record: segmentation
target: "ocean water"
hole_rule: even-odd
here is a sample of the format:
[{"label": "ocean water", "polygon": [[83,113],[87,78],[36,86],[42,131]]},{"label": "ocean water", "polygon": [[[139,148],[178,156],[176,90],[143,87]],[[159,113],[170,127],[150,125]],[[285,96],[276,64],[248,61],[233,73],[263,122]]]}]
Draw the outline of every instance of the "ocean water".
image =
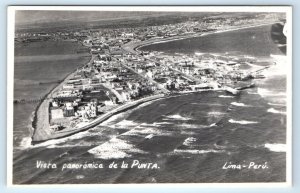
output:
[{"label": "ocean water", "polygon": [[[56,83],[65,77],[70,73],[91,59],[87,53],[83,53],[77,54],[77,51],[83,47],[79,44],[74,42],[66,42],[48,41],[46,42],[36,42],[29,44],[23,44],[17,43],[15,47],[14,81],[14,99],[18,100],[23,99],[27,100],[30,99],[38,99],[44,96],[59,83]],[[31,136],[33,132],[32,124],[31,123],[33,119],[33,114],[39,103],[25,103],[23,104],[19,103],[14,105],[14,115],[13,119],[14,131],[14,152],[18,154],[20,149],[25,149],[31,142]]]},{"label": "ocean water", "polygon": [[268,56],[271,54],[282,54],[281,52],[274,43],[274,41],[271,37],[272,25],[267,25],[269,26],[264,26],[252,28],[243,29],[235,31],[224,32],[221,34],[217,33],[201,37],[192,38],[155,44],[150,45],[139,48],[139,50],[152,51],[161,51],[167,53],[177,53],[194,54],[195,52],[206,53],[230,53],[238,55],[239,54],[245,54],[258,57],[263,57]]},{"label": "ocean water", "polygon": [[[14,116],[14,137],[18,137],[14,146],[16,152],[13,161],[13,182],[17,184],[27,184],[110,183],[177,183],[244,182],[285,182],[286,171],[286,76],[281,73],[285,66],[284,60],[280,59],[280,65],[272,66],[266,74],[267,78],[256,82],[257,87],[242,91],[241,96],[233,96],[221,91],[208,91],[196,93],[192,93],[146,103],[128,111],[116,115],[92,129],[61,139],[48,141],[34,146],[30,146],[30,132],[26,132],[26,125],[31,122],[29,114],[34,108],[27,104],[22,107],[15,105],[15,109],[24,109]],[[268,26],[264,28],[243,30],[225,34],[226,41],[238,41],[239,36],[241,41],[251,41],[251,45],[257,48],[257,53],[242,48],[244,44],[232,44],[226,51],[239,51],[239,54],[243,54],[279,60],[271,58],[270,54],[279,54],[276,45],[269,42]],[[192,41],[188,44],[179,44],[180,40],[172,43],[177,45],[164,49],[159,46],[157,50],[167,52],[179,52],[178,47],[191,53],[201,51],[206,52],[223,53],[222,50],[215,50],[205,46],[195,48],[193,44],[203,40],[206,36]],[[233,164],[247,164],[251,162],[268,165],[268,169],[222,169],[226,162]],[[103,168],[93,169],[61,169],[67,163],[90,164],[103,164]],[[135,166],[130,168],[135,159],[142,163],[154,163],[158,165],[152,169],[139,169]],[[37,161],[43,161],[57,164],[57,169],[36,169]],[[221,47],[223,34],[214,34],[214,38],[221,40],[216,42],[215,48]],[[259,51],[263,41],[270,43],[263,54]],[[41,94],[37,91],[42,88],[36,86],[36,93],[30,92],[31,97]],[[19,93],[15,92],[15,98],[25,95],[21,89]],[[112,162],[117,165],[118,169],[108,168]],[[122,162],[127,163],[129,168],[120,168]],[[253,35],[254,31],[259,38],[244,38]],[[52,87],[49,84],[49,88],[43,88],[45,92]]]}]

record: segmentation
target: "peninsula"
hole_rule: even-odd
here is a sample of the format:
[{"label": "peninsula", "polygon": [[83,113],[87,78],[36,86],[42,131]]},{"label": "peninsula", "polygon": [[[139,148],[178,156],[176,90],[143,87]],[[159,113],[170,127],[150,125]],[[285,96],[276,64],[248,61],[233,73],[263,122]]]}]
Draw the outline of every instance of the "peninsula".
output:
[{"label": "peninsula", "polygon": [[[254,65],[259,59],[247,56],[242,56],[206,54],[195,53],[194,55],[176,54],[170,55],[159,52],[144,52],[136,49],[146,45],[162,42],[201,36],[228,31],[265,25],[277,22],[277,18],[262,17],[252,18],[232,18],[223,19],[211,18],[201,21],[189,21],[176,24],[138,28],[130,28],[75,31],[68,33],[61,33],[58,37],[50,34],[39,34],[39,41],[44,41],[43,38],[60,38],[66,40],[79,41],[89,49],[91,56],[91,60],[68,76],[43,99],[36,110],[33,122],[34,131],[31,142],[34,144],[49,140],[69,136],[95,126],[114,115],[146,102],[181,94],[206,90],[223,90],[232,95],[240,94],[240,90],[254,86],[251,79],[264,78],[260,73],[268,67],[258,67]],[[28,38],[20,41],[33,41],[29,34]]]}]

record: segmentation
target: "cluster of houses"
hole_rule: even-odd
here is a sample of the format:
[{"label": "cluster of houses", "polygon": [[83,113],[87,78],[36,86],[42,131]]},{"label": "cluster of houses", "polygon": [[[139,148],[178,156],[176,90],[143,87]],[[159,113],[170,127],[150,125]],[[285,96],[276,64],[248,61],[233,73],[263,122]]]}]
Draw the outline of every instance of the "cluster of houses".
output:
[{"label": "cluster of houses", "polygon": [[53,125],[59,125],[63,128],[68,127],[73,124],[94,119],[99,115],[104,113],[114,108],[119,104],[138,99],[155,94],[159,91],[155,85],[132,70],[123,66],[124,60],[114,58],[109,54],[102,54],[94,55],[93,60],[89,64],[77,69],[63,84],[57,91],[52,94],[52,100],[50,104],[50,123]]},{"label": "cluster of houses", "polygon": [[[20,42],[43,41],[51,39],[52,40],[62,40],[83,42],[84,45],[88,45],[90,46],[100,44],[101,42],[102,46],[115,45],[117,46],[128,41],[143,40],[153,38],[161,38],[182,35],[211,31],[228,28],[228,27],[242,25],[249,25],[261,22],[278,21],[281,16],[277,13],[258,13],[251,16],[249,15],[234,15],[221,17],[215,16],[208,16],[200,19],[194,18],[176,23],[161,25],[142,26],[134,28],[130,27],[114,28],[88,29],[72,31],[70,30],[66,31],[62,30],[54,32],[23,32],[21,31],[16,33],[15,40]],[[104,41],[108,44],[102,44]]]},{"label": "cluster of houses", "polygon": [[[195,89],[212,88],[216,88],[224,84],[248,77],[238,68],[247,61],[240,57],[218,56],[212,54],[178,55],[167,55],[163,53],[155,52],[142,52],[139,54],[126,53],[121,46],[131,41],[139,41],[151,38],[161,38],[185,34],[215,30],[220,27],[236,25],[236,22],[249,23],[253,22],[258,18],[245,19],[241,20],[232,18],[223,19],[217,18],[204,18],[204,22],[196,21],[188,21],[175,24],[134,28],[107,29],[95,30],[84,30],[77,32],[73,32],[59,33],[59,36],[68,37],[79,40],[88,48],[93,59],[90,63],[78,69],[65,81],[58,91],[53,94],[49,109],[50,121],[52,125],[60,125],[60,127],[68,127],[84,121],[94,119],[99,115],[104,113],[114,108],[119,104],[139,99],[145,97],[166,92],[194,91]],[[46,35],[51,38],[51,33]]]}]

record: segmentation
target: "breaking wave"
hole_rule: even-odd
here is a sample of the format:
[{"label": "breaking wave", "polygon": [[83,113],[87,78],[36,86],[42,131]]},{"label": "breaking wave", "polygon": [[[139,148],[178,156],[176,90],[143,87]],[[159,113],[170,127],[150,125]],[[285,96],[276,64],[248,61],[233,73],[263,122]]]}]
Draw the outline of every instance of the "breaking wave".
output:
[{"label": "breaking wave", "polygon": [[136,127],[140,125],[142,125],[133,121],[127,120],[123,120],[119,122],[116,124],[112,126],[116,128],[127,127]]},{"label": "breaking wave", "polygon": [[234,96],[221,95],[217,97],[221,98],[234,98]]},{"label": "breaking wave", "polygon": [[268,143],[263,146],[271,151],[276,152],[286,152],[287,148],[286,144],[280,144],[274,143],[276,144],[270,144]]},{"label": "breaking wave", "polygon": [[19,147],[21,149],[25,149],[33,147],[31,144],[32,140],[32,138],[30,137],[24,137],[21,141]]},{"label": "breaking wave", "polygon": [[248,124],[256,124],[259,122],[251,121],[243,120],[239,120],[229,119],[228,122],[233,123],[245,125]]},{"label": "breaking wave", "polygon": [[136,148],[135,147],[135,146],[131,144],[124,140],[116,138],[112,138],[111,140],[94,148],[89,150],[88,152],[92,154],[97,158],[104,159],[119,159],[129,157],[133,156],[130,154],[135,153],[141,153],[143,154],[147,152],[145,152]]},{"label": "breaking wave", "polygon": [[197,139],[193,137],[189,137],[186,139],[185,140],[183,143],[183,145],[187,146],[191,146],[194,142],[196,142]]},{"label": "breaking wave", "polygon": [[214,111],[212,111],[208,113],[208,116],[221,116],[227,114],[223,112]]},{"label": "breaking wave", "polygon": [[216,123],[213,123],[208,126],[211,127],[217,126]]},{"label": "breaking wave", "polygon": [[269,105],[274,106],[287,106],[285,104],[275,103],[268,103]]},{"label": "breaking wave", "polygon": [[270,96],[286,96],[286,93],[284,92],[278,92],[272,91],[262,88],[257,88],[257,93],[263,97]]},{"label": "breaking wave", "polygon": [[184,123],[182,124],[177,124],[176,127],[182,129],[203,129],[212,127],[216,126],[216,123],[213,123],[209,125],[202,125],[198,124],[200,125],[194,124],[190,124]]},{"label": "breaking wave", "polygon": [[177,126],[184,129],[194,129],[206,127],[206,126],[192,124],[188,124],[184,123],[182,124],[178,124]]},{"label": "breaking wave", "polygon": [[214,153],[223,153],[226,151],[222,150],[216,150],[212,149],[204,150],[198,150],[194,149],[196,150],[188,149],[181,149],[183,150],[179,149],[175,149],[174,152],[175,153],[186,153],[195,154],[199,154]]},{"label": "breaking wave", "polygon": [[132,136],[141,135],[150,135],[148,134],[157,135],[170,135],[166,132],[163,132],[160,130],[156,128],[134,128],[136,129],[132,129],[122,134],[123,135],[129,136],[134,135]]},{"label": "breaking wave", "polygon": [[[68,137],[63,138],[59,139],[54,139],[50,140],[37,144],[33,146],[31,146],[32,148],[41,147],[53,148],[64,147],[72,147],[72,145],[66,145],[65,143],[70,141],[78,139],[82,139],[85,137],[93,136],[97,136],[101,135],[101,133],[103,129],[98,127],[95,127],[95,128],[85,131],[77,133]],[[82,144],[79,143],[75,145],[80,146],[85,146],[89,144],[84,144],[84,142],[80,143]],[[96,130],[98,132],[90,132]],[[91,143],[90,145],[92,145]]]},{"label": "breaking wave", "polygon": [[248,105],[243,104],[245,103],[232,102],[231,104],[235,106],[246,107],[248,107]]},{"label": "breaking wave", "polygon": [[182,120],[190,120],[192,119],[188,117],[184,117],[178,114],[174,114],[176,115],[172,115],[166,116],[167,119],[171,119]]},{"label": "breaking wave", "polygon": [[155,125],[160,125],[158,126],[163,125],[169,125],[173,123],[169,122],[154,122]]},{"label": "breaking wave", "polygon": [[145,139],[150,139],[154,137],[156,135],[150,134],[146,136]]},{"label": "breaking wave", "polygon": [[195,55],[200,56],[206,54],[206,53],[199,52],[195,52]]},{"label": "breaking wave", "polygon": [[277,110],[273,108],[271,108],[266,111],[268,112],[278,114],[286,114],[286,112]]}]

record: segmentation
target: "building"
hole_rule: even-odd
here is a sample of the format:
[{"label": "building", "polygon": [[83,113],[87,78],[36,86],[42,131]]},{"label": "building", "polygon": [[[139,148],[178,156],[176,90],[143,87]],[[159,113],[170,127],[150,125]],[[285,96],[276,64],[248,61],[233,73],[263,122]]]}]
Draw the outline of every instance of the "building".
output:
[{"label": "building", "polygon": [[51,112],[51,118],[54,119],[60,119],[64,117],[64,114],[62,109],[58,108],[59,109],[52,109]]},{"label": "building", "polygon": [[68,102],[69,103],[66,103],[63,113],[64,117],[70,117],[75,115],[75,111],[72,103]]}]

